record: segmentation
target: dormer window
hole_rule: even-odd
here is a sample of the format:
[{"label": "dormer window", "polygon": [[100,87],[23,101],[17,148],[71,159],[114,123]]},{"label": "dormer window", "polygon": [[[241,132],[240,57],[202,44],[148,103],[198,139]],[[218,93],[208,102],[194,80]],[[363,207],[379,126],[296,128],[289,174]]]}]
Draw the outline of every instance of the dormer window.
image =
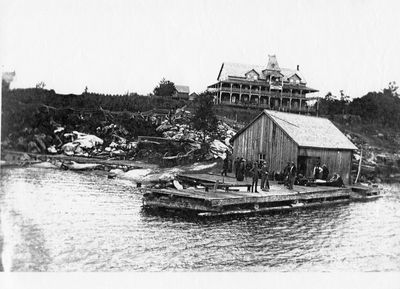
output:
[{"label": "dormer window", "polygon": [[246,78],[249,80],[255,81],[259,79],[258,78],[259,74],[253,69],[254,70],[251,70],[245,74]]}]

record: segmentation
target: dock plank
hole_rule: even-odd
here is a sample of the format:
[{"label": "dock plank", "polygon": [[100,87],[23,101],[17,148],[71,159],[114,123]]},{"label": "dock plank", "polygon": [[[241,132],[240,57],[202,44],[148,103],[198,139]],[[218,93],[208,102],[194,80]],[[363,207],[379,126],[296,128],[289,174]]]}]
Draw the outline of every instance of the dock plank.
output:
[{"label": "dock plank", "polygon": [[245,196],[242,198],[232,198],[216,199],[212,200],[212,206],[222,206],[238,204],[255,203],[275,202],[279,202],[293,200],[302,200],[313,199],[334,197],[345,196],[350,196],[350,189],[341,189],[336,191],[325,191],[309,193],[285,195],[281,195],[277,194],[276,195],[258,196]]},{"label": "dock plank", "polygon": [[177,176],[181,178],[202,183],[216,183],[217,181],[221,184],[223,184],[234,187],[244,187],[251,186],[251,182],[247,181],[243,181],[241,182],[237,181],[234,177],[228,176],[224,176],[212,174],[206,174],[202,173],[204,174],[181,174]]},{"label": "dock plank", "polygon": [[273,186],[269,192],[260,191],[259,193],[253,193],[245,191],[223,191],[225,190],[210,191],[206,192],[205,190],[193,189],[180,190],[170,189],[152,189],[156,193],[187,198],[211,201],[213,205],[219,205],[217,206],[245,203],[253,203],[272,202],[303,199],[320,198],[342,196],[350,194],[351,188],[345,188],[319,187],[306,188],[295,186],[294,190],[290,190]]}]

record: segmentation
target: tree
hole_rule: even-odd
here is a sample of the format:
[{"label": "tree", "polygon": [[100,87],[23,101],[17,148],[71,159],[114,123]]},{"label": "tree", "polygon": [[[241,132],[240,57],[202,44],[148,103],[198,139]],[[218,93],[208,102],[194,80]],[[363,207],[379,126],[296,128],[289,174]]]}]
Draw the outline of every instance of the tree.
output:
[{"label": "tree", "polygon": [[37,89],[44,89],[46,85],[42,80],[41,82],[37,83],[36,86]]},{"label": "tree", "polygon": [[383,89],[383,92],[370,92],[363,97],[354,99],[350,104],[349,108],[351,113],[360,116],[362,120],[374,124],[380,125],[388,128],[399,129],[400,127],[400,98],[394,95],[390,89]]},{"label": "tree", "polygon": [[10,83],[13,81],[16,74],[15,71],[13,72],[3,72],[2,75],[2,88],[3,94],[6,91],[8,91],[10,87]]},{"label": "tree", "polygon": [[203,141],[204,143],[207,135],[216,133],[218,124],[218,121],[215,115],[213,108],[214,102],[214,98],[212,94],[208,92],[202,92],[195,100],[195,107],[196,107],[194,115],[191,121],[193,127],[197,130],[201,131],[203,135]]},{"label": "tree", "polygon": [[322,115],[329,115],[332,119],[334,115],[342,114],[343,115],[347,113],[348,113],[348,107],[351,101],[351,100],[350,96],[346,95],[344,91],[340,89],[339,94],[340,92],[340,97],[334,95],[330,92],[327,93],[324,98],[320,100],[319,105],[319,113]]},{"label": "tree", "polygon": [[328,92],[325,96],[325,100],[333,100],[334,98],[334,97],[331,92]]},{"label": "tree", "polygon": [[393,82],[389,82],[388,90],[389,89],[391,91],[392,95],[396,96],[400,96],[399,95],[397,91],[398,87],[399,88],[396,83],[395,81],[391,81]]},{"label": "tree", "polygon": [[174,83],[163,78],[160,82],[158,86],[155,87],[153,91],[154,93],[154,95],[163,96],[172,96],[176,91],[176,89]]},{"label": "tree", "polygon": [[346,95],[343,90],[340,90],[340,101],[347,103],[351,102],[350,101],[350,96]]}]

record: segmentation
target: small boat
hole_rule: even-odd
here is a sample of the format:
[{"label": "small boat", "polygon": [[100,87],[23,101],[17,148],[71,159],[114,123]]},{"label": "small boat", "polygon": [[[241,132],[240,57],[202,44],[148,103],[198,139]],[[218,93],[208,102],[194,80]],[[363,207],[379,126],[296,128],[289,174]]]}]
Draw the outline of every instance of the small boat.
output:
[{"label": "small boat", "polygon": [[362,185],[355,185],[351,187],[351,199],[354,201],[368,201],[375,200],[381,197],[380,191],[377,185],[373,183],[373,185],[366,186]]}]

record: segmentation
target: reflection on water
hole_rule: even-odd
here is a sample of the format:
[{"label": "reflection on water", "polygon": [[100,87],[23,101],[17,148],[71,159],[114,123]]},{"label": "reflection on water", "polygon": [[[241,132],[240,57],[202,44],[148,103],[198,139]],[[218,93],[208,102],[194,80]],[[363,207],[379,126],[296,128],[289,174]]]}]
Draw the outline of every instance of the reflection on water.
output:
[{"label": "reflection on water", "polygon": [[400,187],[387,186],[384,197],[376,201],[257,216],[247,216],[218,219],[187,219],[177,216],[163,216],[149,214],[141,210],[141,196],[136,193],[129,181],[108,178],[91,173],[80,173],[46,169],[19,168],[2,170],[0,203],[1,209],[1,230],[4,240],[2,256],[4,270],[9,271],[151,271],[169,270],[220,271],[329,271],[359,270],[364,271],[387,271],[400,269]]}]

